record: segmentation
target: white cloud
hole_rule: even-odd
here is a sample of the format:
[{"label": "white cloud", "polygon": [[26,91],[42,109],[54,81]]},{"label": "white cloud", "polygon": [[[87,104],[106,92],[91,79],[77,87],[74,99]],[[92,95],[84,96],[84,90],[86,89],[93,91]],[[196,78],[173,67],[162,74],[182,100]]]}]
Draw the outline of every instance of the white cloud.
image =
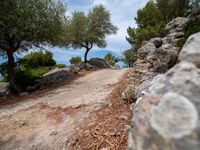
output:
[{"label": "white cloud", "polygon": [[113,35],[108,37],[107,40],[107,49],[109,49],[113,51],[120,51],[126,49],[128,49],[130,46],[128,42],[127,42],[125,38],[127,35],[127,28],[130,26],[137,26],[135,25],[134,16],[135,18],[137,14],[137,10],[143,7],[145,7],[144,6],[148,0],[93,0],[93,2],[92,6],[94,6],[98,4],[102,4],[109,10],[111,14],[111,18],[114,25],[116,25],[119,29],[117,35]]}]

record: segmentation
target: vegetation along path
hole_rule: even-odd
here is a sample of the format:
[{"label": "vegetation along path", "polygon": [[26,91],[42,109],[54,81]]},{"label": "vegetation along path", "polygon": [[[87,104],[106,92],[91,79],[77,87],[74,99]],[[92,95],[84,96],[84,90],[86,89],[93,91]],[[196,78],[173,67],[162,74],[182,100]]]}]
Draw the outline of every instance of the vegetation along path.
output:
[{"label": "vegetation along path", "polygon": [[72,82],[71,84],[63,86],[48,92],[40,97],[27,99],[27,100],[12,104],[0,107],[0,149],[8,150],[11,149],[56,149],[67,149],[67,142],[69,137],[73,135],[74,132],[79,124],[87,123],[87,119],[89,115],[93,112],[97,110],[106,103],[106,97],[110,94],[116,83],[118,83],[127,70],[128,69],[105,69],[103,70],[95,71]]}]

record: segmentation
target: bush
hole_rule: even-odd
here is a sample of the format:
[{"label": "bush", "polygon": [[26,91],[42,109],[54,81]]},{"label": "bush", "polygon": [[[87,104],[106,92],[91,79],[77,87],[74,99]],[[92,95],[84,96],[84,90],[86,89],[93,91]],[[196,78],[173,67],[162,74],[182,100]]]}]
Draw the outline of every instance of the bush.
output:
[{"label": "bush", "polygon": [[110,53],[109,53],[107,54],[106,54],[104,58],[107,62],[109,65],[114,66],[115,66],[115,64],[118,60],[115,56]]},{"label": "bush", "polygon": [[21,88],[25,90],[27,86],[33,85],[35,80],[40,78],[41,76],[50,71],[50,68],[48,67],[41,67],[39,68],[30,69],[22,70],[21,69],[16,71],[14,75],[15,79],[16,79],[17,83]]},{"label": "bush", "polygon": [[20,60],[20,63],[23,67],[28,68],[46,67],[51,67],[56,65],[55,59],[54,61],[53,59],[53,55],[52,53],[48,51],[44,52],[42,51],[38,51],[40,52],[32,52],[24,57],[24,58]]},{"label": "bush", "polygon": [[177,41],[177,44],[181,47],[184,45],[189,36],[195,33],[200,32],[200,18],[198,17],[194,17],[196,18],[191,19],[187,24],[184,30],[184,37],[181,39]]},{"label": "bush", "polygon": [[81,57],[76,56],[78,57],[73,57],[70,59],[70,63],[73,65],[80,64],[82,62]]}]

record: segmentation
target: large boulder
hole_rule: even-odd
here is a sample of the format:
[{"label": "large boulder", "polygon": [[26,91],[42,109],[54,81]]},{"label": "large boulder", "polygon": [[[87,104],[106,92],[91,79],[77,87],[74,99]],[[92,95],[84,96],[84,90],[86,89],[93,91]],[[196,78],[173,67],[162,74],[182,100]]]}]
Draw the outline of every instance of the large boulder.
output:
[{"label": "large boulder", "polygon": [[89,60],[89,64],[96,68],[100,69],[101,68],[110,68],[110,66],[104,59],[98,58],[92,58]]},{"label": "large boulder", "polygon": [[33,91],[38,89],[41,88],[47,87],[47,86],[62,80],[73,75],[72,71],[71,73],[69,68],[60,68],[62,69],[57,68],[55,69],[54,69],[45,74],[39,79],[36,80],[34,85],[30,86],[29,85],[26,89],[26,91]]},{"label": "large boulder", "polygon": [[180,54],[179,60],[182,61],[186,61],[194,63],[197,67],[200,67],[200,32],[198,33],[197,33],[191,36],[187,41],[181,51]]},{"label": "large boulder", "polygon": [[[145,89],[140,93],[143,93],[140,98],[138,98],[132,109],[132,123],[131,128],[129,132],[128,143],[128,150],[141,150],[145,149],[152,150],[199,150],[200,144],[200,98],[200,70],[197,65],[199,60],[191,61],[194,55],[189,55],[192,53],[190,52],[184,54],[185,57],[183,58],[182,54],[179,59],[180,63],[176,65],[172,68],[165,74],[155,77]],[[200,45],[197,46],[195,43],[200,40],[199,33],[189,38],[190,39],[196,39],[194,40],[190,40],[185,45],[188,51],[193,51],[197,49],[200,50]],[[184,59],[188,57],[191,57],[191,59]],[[185,48],[183,50],[181,53],[185,52]],[[195,45],[194,47],[190,45]],[[198,51],[196,51],[197,55]]]}]

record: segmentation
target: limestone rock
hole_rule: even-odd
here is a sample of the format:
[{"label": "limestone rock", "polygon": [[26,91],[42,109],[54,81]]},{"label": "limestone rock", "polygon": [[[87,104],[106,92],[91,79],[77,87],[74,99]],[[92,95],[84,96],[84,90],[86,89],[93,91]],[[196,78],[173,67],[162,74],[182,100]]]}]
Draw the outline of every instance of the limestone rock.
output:
[{"label": "limestone rock", "polygon": [[155,51],[156,49],[156,48],[154,44],[150,42],[149,42],[143,46],[139,49],[138,48],[137,54],[138,56],[137,57],[142,60],[146,59],[147,55],[148,57],[149,52]]},{"label": "limestone rock", "polygon": [[110,66],[104,59],[98,58],[91,58],[89,62],[89,64],[96,68],[110,68]]},{"label": "limestone rock", "polygon": [[48,87],[48,85],[50,85],[56,82],[64,79],[73,75],[70,71],[70,69],[68,68],[60,68],[62,69],[55,68],[57,69],[52,70],[49,72],[43,75],[41,78],[36,80],[33,85],[27,87],[26,90],[27,91],[29,92],[34,91],[40,88]]},{"label": "limestone rock", "polygon": [[191,36],[190,36],[182,49],[180,53],[179,60],[182,61],[186,61],[194,63],[197,67],[200,67],[200,32],[195,34]]},{"label": "limestone rock", "polygon": [[172,21],[167,24],[166,29],[168,31],[173,30],[177,28],[184,28],[184,27],[187,23],[189,20],[190,19],[182,17],[178,17],[172,20]]},{"label": "limestone rock", "polygon": [[165,72],[176,63],[178,57],[178,53],[179,49],[178,48],[173,46],[169,44],[165,44],[163,45],[159,48],[154,51],[150,52],[147,58],[148,62],[150,62],[152,65],[154,73],[155,72]]},{"label": "limestone rock", "polygon": [[199,137],[200,131],[200,123],[199,119],[200,109],[200,99],[199,101],[200,93],[200,69],[197,69],[192,63],[182,62],[174,67],[164,75],[152,81],[150,86],[142,97],[138,99],[133,109],[132,127],[129,133],[129,137],[128,144],[129,150],[140,150],[144,149],[155,150],[159,149],[166,150],[185,150],[192,149],[197,150],[200,146],[200,141]]},{"label": "limestone rock", "polygon": [[163,43],[161,38],[157,37],[158,38],[153,38],[149,41],[152,42],[155,46],[157,48],[161,47]]},{"label": "limestone rock", "polygon": [[[200,38],[199,33],[190,37],[181,52],[180,63],[176,65],[163,75],[159,75],[146,85],[141,95],[137,100],[132,109],[132,124],[131,128],[129,132],[128,143],[128,150],[141,150],[145,149],[152,150],[187,150],[189,149],[194,150],[198,150],[200,146],[200,98],[200,69],[197,68],[200,60],[195,58],[195,54],[198,55],[200,45],[197,44]],[[165,50],[170,51],[170,48]]]}]

